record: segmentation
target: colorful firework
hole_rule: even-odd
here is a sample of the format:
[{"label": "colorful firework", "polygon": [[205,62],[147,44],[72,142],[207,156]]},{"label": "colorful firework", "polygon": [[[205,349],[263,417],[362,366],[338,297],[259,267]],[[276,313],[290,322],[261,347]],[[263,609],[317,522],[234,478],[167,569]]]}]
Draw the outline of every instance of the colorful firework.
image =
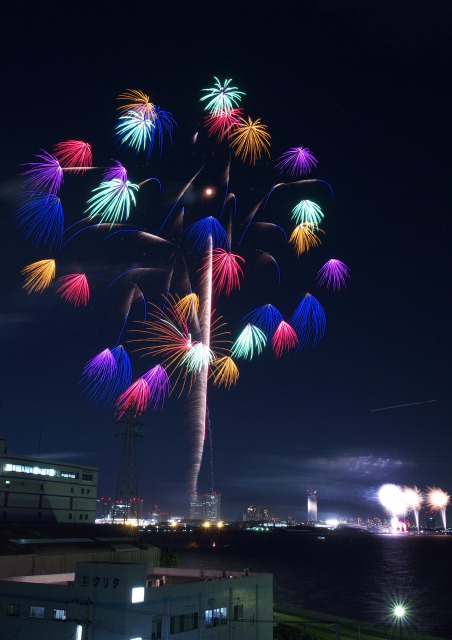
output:
[{"label": "colorful firework", "polygon": [[317,279],[319,286],[325,286],[334,290],[338,290],[346,286],[346,281],[350,276],[349,274],[350,270],[343,262],[337,259],[331,259],[324,264],[317,274]]},{"label": "colorful firework", "polygon": [[25,277],[25,281],[23,287],[29,294],[35,292],[40,293],[50,286],[55,277],[55,273],[56,269],[55,260],[51,259],[38,261],[25,267],[21,272]]},{"label": "colorful firework", "polygon": [[226,79],[223,83],[216,77],[214,77],[215,83],[214,87],[201,90],[207,95],[202,96],[199,101],[203,102],[209,99],[209,101],[205,106],[205,110],[209,111],[211,115],[217,115],[220,113],[230,111],[236,107],[239,103],[242,95],[245,95],[244,92],[238,90],[238,88],[230,85],[232,79]]},{"label": "colorful firework", "polygon": [[[140,416],[150,407],[157,410],[174,390],[190,397],[189,421],[193,432],[193,456],[190,473],[190,492],[196,491],[208,421],[208,382],[228,389],[240,379],[236,359],[251,360],[270,346],[276,359],[289,352],[315,346],[324,335],[326,324],[324,308],[312,294],[305,293],[288,322],[273,304],[262,304],[244,316],[242,331],[234,338],[216,308],[223,294],[233,301],[244,289],[242,283],[264,270],[281,281],[278,252],[288,239],[298,257],[320,246],[319,225],[324,216],[319,205],[308,199],[292,202],[290,210],[278,212],[278,223],[261,219],[272,207],[268,199],[283,186],[291,186],[296,198],[304,195],[304,188],[323,181],[314,179],[274,184],[248,213],[240,211],[239,200],[230,188],[236,158],[255,166],[262,158],[270,158],[270,133],[260,119],[253,120],[238,106],[244,93],[227,81],[214,78],[214,87],[202,90],[201,100],[209,114],[204,118],[205,134],[197,133],[197,145],[215,145],[209,161],[197,166],[166,215],[162,215],[160,202],[151,201],[145,231],[130,224],[143,183],[158,179],[143,176],[141,181],[131,182],[128,169],[117,159],[102,167],[92,167],[91,145],[74,139],[54,145],[53,155],[44,151],[24,170],[24,203],[17,213],[17,224],[37,246],[47,246],[62,253],[63,265],[67,245],[77,247],[90,233],[123,250],[125,245],[134,252],[130,267],[115,276],[108,288],[122,291],[124,302],[122,328],[113,348],[106,348],[85,364],[81,377],[84,393],[95,403],[114,409],[118,418]],[[148,158],[155,144],[163,154],[163,137],[172,138],[175,121],[170,112],[156,105],[143,90],[128,90],[120,95],[115,136],[121,150],[125,147]],[[102,169],[102,180],[87,199],[84,219],[72,221],[65,231],[61,202],[56,194],[62,184],[65,170],[82,178],[88,169]],[[56,293],[75,306],[95,305],[95,295],[90,296],[87,273],[83,272],[59,277]],[[275,167],[295,178],[316,168],[318,162],[306,147],[292,147],[277,160]],[[26,292],[40,292],[49,287],[55,276],[55,259],[34,263],[23,270]],[[158,362],[133,382],[130,358],[122,345],[117,346],[130,322],[132,350],[144,359]],[[219,180],[208,190],[199,188],[211,164],[221,168]],[[145,320],[129,319],[135,299],[147,303]],[[336,271],[334,283],[348,277],[348,271]],[[286,234],[291,216],[297,226]],[[136,173],[146,171],[146,163],[141,163]]]},{"label": "colorful firework", "polygon": [[293,177],[298,177],[310,173],[313,169],[317,167],[318,162],[309,149],[302,147],[293,147],[281,155],[275,165],[276,169],[288,174]]},{"label": "colorful firework", "polygon": [[60,294],[63,299],[75,306],[87,306],[89,299],[89,287],[86,276],[85,274],[72,274],[59,278],[60,286],[56,292]]},{"label": "colorful firework", "polygon": [[240,118],[238,123],[234,128],[230,136],[230,145],[236,156],[240,157],[243,161],[248,161],[253,165],[264,156],[270,156],[270,145],[271,137],[267,130],[267,126],[261,123],[260,117],[253,121],[249,116],[246,118]]}]

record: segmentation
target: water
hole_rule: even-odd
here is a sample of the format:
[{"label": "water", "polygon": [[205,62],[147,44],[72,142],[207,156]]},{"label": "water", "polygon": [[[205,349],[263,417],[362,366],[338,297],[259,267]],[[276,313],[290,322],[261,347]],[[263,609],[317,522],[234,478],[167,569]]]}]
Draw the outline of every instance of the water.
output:
[{"label": "water", "polygon": [[265,533],[251,532],[207,532],[163,534],[150,537],[149,542],[171,548],[179,557],[181,567],[211,568],[237,570],[248,568],[253,572],[268,572],[274,575],[274,602],[301,608],[361,620],[371,624],[387,623],[391,603],[404,601],[410,610],[406,623],[411,630],[452,640],[451,578],[452,574],[452,536],[440,535],[371,535],[355,533],[341,533],[311,534],[283,531]]}]

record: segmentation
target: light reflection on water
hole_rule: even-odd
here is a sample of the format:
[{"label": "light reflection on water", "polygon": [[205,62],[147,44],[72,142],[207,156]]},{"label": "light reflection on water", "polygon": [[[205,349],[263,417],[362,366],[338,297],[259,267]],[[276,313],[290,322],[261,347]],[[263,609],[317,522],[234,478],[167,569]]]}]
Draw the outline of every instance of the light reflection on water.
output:
[{"label": "light reflection on water", "polygon": [[256,572],[271,572],[274,577],[274,598],[275,602],[379,624],[391,622],[391,604],[401,599],[406,602],[409,608],[404,624],[406,628],[452,640],[452,608],[450,602],[450,577],[452,573],[452,536],[430,535],[408,536],[337,534],[326,534],[325,540],[318,536],[294,533],[228,533],[205,535],[198,543],[198,550],[189,550],[190,542],[186,537],[181,545],[174,537],[158,544],[173,548],[179,557],[182,567],[209,568],[239,570],[246,568]]}]

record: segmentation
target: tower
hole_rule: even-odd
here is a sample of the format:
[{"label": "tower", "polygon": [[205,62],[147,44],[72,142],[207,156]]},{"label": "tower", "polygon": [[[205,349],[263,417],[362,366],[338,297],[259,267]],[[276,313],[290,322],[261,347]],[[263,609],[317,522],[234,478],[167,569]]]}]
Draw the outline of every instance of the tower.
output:
[{"label": "tower", "polygon": [[307,506],[308,522],[317,522],[317,489],[307,488]]},{"label": "tower", "polygon": [[142,428],[142,424],[135,421],[133,415],[128,415],[124,421],[125,425],[125,430],[119,434],[124,438],[116,491],[115,498],[115,502],[112,509],[112,517],[113,521],[139,520],[141,517],[141,509],[142,501],[138,497],[138,482],[136,452],[136,443],[143,437],[139,432]]}]

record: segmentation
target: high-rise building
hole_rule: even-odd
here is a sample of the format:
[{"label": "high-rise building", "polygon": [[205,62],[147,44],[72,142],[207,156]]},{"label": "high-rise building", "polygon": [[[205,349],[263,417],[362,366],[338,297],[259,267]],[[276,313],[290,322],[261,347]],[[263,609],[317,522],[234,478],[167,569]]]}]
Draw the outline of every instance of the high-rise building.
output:
[{"label": "high-rise building", "polygon": [[255,506],[250,505],[247,509],[245,513],[243,515],[243,521],[251,522],[257,520],[257,510]]},{"label": "high-rise building", "polygon": [[217,521],[221,519],[221,495],[215,492],[211,493],[204,493],[204,516],[207,520],[212,521]]},{"label": "high-rise building", "polygon": [[198,520],[203,519],[211,521],[217,521],[221,519],[221,494],[214,492],[212,493],[206,493],[202,494],[194,493],[190,494],[190,519],[196,519]]},{"label": "high-rise building", "polygon": [[307,506],[308,522],[317,522],[317,489],[307,488]]},{"label": "high-rise building", "polygon": [[269,521],[269,512],[267,507],[258,507],[257,514],[258,520],[261,521],[265,521],[265,522]]}]

